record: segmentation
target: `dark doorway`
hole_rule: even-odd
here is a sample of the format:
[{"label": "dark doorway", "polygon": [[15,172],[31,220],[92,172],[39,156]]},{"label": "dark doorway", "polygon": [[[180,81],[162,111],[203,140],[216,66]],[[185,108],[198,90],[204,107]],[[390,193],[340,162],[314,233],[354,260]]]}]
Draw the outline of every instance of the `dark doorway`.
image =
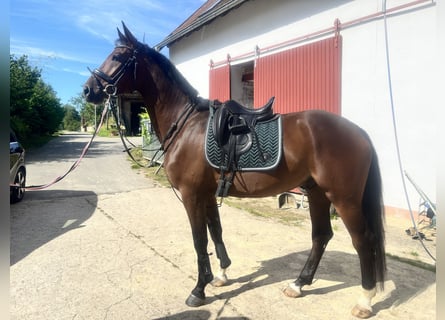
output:
[{"label": "dark doorway", "polygon": [[249,108],[253,108],[254,102],[254,61],[250,61],[245,63],[233,65],[230,66],[231,82],[231,99],[235,100],[245,106]]},{"label": "dark doorway", "polygon": [[132,136],[136,136],[140,134],[140,120],[139,113],[144,112],[143,108],[144,106],[143,102],[132,102],[131,105],[130,126],[129,131],[128,129],[127,134]]}]

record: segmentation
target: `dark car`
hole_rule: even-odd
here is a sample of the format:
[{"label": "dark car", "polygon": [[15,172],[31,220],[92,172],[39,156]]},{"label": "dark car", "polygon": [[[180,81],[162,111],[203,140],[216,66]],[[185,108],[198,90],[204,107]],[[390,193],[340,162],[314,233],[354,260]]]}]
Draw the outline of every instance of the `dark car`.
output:
[{"label": "dark car", "polygon": [[25,191],[26,176],[25,159],[25,151],[17,139],[13,131],[10,131],[10,203],[15,203],[20,201],[23,199]]}]

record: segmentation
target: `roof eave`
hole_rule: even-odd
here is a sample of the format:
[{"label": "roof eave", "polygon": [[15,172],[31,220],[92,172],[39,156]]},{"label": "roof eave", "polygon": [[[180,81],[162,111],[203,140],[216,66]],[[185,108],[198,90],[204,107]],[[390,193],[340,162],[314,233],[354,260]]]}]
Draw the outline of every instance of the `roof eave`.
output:
[{"label": "roof eave", "polygon": [[166,46],[169,46],[175,42],[186,36],[217,18],[223,16],[233,9],[237,8],[240,5],[249,0],[234,0],[227,3],[216,9],[204,14],[199,17],[188,26],[176,33],[168,35],[163,41],[155,45],[155,49],[159,51]]}]

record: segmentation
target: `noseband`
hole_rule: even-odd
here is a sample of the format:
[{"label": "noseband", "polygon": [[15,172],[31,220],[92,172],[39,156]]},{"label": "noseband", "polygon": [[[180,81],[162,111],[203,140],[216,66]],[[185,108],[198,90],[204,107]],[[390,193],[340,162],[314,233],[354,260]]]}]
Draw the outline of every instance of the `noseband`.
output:
[{"label": "noseband", "polygon": [[[127,46],[116,46],[116,48],[124,48],[128,49],[132,51],[132,53],[125,63],[121,65],[119,69],[111,76],[108,75],[98,68],[92,70],[88,68],[92,75],[95,79],[98,84],[99,88],[103,90],[108,96],[115,96],[117,92],[117,85],[120,80],[127,70],[129,68],[134,64],[134,79],[136,79],[136,72],[137,68],[136,54],[138,53],[137,49],[134,49]],[[107,84],[104,88],[100,80],[104,80]]]}]

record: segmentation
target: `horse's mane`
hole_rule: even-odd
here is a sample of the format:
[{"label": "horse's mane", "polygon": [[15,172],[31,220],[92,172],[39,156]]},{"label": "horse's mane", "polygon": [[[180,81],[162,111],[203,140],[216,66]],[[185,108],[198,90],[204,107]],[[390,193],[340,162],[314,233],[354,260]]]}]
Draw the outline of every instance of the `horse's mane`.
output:
[{"label": "horse's mane", "polygon": [[[177,84],[184,92],[188,96],[193,100],[196,100],[198,95],[198,91],[191,85],[177,69],[173,63],[166,57],[162,54],[151,48],[148,45],[138,42],[138,50],[145,53],[148,57],[154,61],[171,81]],[[116,42],[117,45],[124,44],[118,39]]]},{"label": "horse's mane", "polygon": [[177,83],[180,87],[184,89],[185,93],[191,98],[195,99],[198,95],[198,92],[185,78],[177,69],[173,63],[166,57],[162,54],[151,48],[145,45],[147,52],[155,61],[171,80]]}]

